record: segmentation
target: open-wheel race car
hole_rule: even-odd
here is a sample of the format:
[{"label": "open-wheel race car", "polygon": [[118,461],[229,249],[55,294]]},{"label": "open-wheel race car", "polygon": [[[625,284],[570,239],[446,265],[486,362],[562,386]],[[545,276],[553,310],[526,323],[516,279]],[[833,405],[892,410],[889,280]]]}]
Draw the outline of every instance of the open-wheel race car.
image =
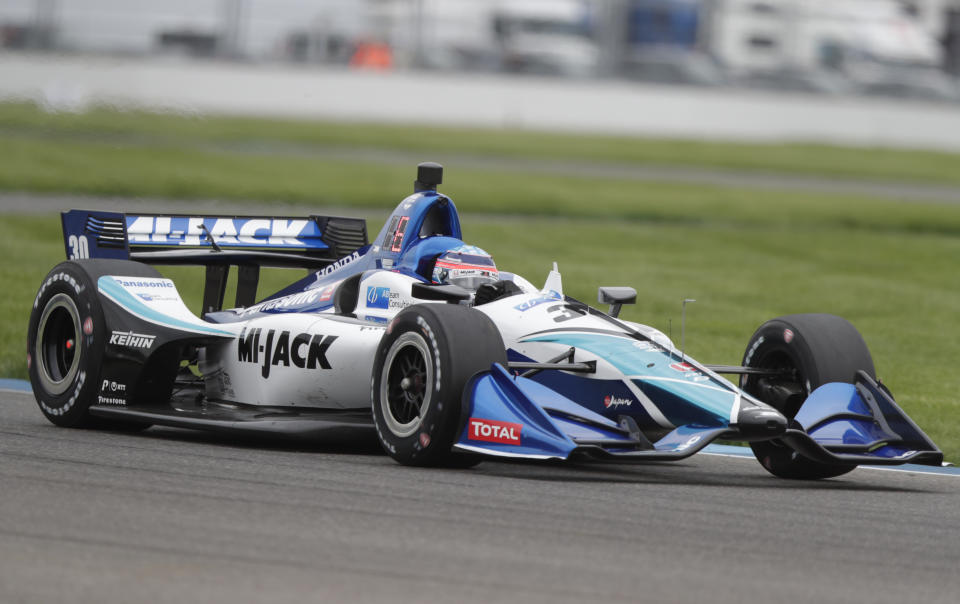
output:
[{"label": "open-wheel race car", "polygon": [[[610,306],[606,312],[565,295],[556,264],[542,287],[497,267],[487,252],[463,242],[458,212],[450,198],[437,192],[443,168],[421,163],[414,193],[402,200],[371,243],[363,219],[328,217],[191,216],[75,210],[61,214],[68,260],[54,267],[40,285],[29,322],[28,365],[34,394],[44,415],[56,425],[136,430],[155,425],[214,430],[358,438],[375,433],[390,457],[405,465],[466,467],[488,457],[564,460],[648,461],[684,459],[718,439],[749,442],[762,466],[786,479],[838,476],[861,464],[942,464],[942,453],[896,404],[888,389],[877,380],[871,356],[860,334],[847,320],[827,314],[789,315],[766,322],[750,337],[740,366],[707,365],[685,356],[662,331],[618,318],[621,305],[635,302],[636,291],[628,287],[599,287],[599,303]],[[201,315],[187,309],[174,283],[154,270],[151,264],[206,266]],[[308,276],[257,302],[260,267],[309,268]],[[234,308],[224,308],[225,287],[231,266],[237,270]],[[719,375],[739,375],[739,388]]]}]

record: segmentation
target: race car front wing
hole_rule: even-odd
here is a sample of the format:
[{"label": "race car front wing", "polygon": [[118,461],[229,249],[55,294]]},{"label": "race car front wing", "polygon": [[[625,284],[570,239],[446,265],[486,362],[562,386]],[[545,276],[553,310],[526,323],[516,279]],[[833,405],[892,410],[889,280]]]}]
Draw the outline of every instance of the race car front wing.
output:
[{"label": "race car front wing", "polygon": [[718,438],[733,440],[774,440],[804,456],[822,463],[842,465],[893,465],[911,463],[940,466],[944,455],[902,410],[885,389],[863,372],[858,373],[854,384],[833,383],[822,386],[809,396],[794,419],[789,421],[768,407],[743,407],[734,423],[724,426],[681,425],[652,443],[641,433],[629,417],[621,416],[616,421],[593,412],[540,383],[518,375],[513,375],[496,363],[490,370],[474,376],[465,388],[465,421],[454,449],[495,456],[532,459],[591,459],[633,461],[671,461],[690,457]]}]

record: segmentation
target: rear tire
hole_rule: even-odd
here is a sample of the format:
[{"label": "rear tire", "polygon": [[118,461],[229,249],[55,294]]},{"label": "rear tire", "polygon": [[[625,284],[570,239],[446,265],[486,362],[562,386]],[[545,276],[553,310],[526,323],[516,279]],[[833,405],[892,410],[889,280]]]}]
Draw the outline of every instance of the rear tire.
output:
[{"label": "rear tire", "polygon": [[142,264],[120,260],[90,259],[63,262],[52,269],[43,282],[35,299],[28,326],[27,349],[28,371],[34,395],[44,416],[55,425],[66,427],[107,428],[117,430],[134,431],[146,428],[149,424],[100,419],[91,416],[87,410],[97,399],[99,375],[108,334],[96,282],[102,275],[118,275],[136,277],[161,277],[155,269]]},{"label": "rear tire", "polygon": [[[741,376],[741,386],[743,390],[775,408],[792,421],[804,401],[817,387],[830,382],[853,383],[857,371],[864,370],[875,379],[875,370],[871,355],[861,335],[851,323],[840,317],[827,314],[798,314],[776,318],[765,323],[754,333],[747,346],[742,365],[748,367],[788,370],[788,377],[776,379],[745,375]],[[802,456],[778,440],[751,443],[751,448],[763,467],[776,476],[791,479],[818,479],[839,476],[852,470],[857,466],[824,464]]]},{"label": "rear tire", "polygon": [[506,363],[506,352],[499,331],[486,315],[469,307],[445,304],[420,304],[405,309],[393,319],[377,350],[372,383],[372,409],[379,440],[389,455],[401,464],[416,466],[470,467],[482,460],[477,456],[455,453],[451,450],[465,424],[467,411],[462,392],[469,379],[478,372],[488,370],[493,362]]}]

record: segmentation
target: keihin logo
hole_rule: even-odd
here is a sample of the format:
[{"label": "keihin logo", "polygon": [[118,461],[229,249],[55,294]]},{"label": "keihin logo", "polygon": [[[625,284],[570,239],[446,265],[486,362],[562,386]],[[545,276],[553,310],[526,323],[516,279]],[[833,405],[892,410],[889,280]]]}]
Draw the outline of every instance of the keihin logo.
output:
[{"label": "keihin logo", "polygon": [[109,341],[110,345],[125,346],[131,348],[149,349],[153,344],[156,336],[147,334],[140,334],[131,332],[112,331]]}]

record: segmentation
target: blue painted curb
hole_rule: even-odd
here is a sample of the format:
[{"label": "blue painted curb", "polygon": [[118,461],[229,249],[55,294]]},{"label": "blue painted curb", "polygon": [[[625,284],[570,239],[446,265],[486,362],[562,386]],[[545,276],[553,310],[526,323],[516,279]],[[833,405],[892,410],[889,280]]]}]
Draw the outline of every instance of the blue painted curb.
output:
[{"label": "blue painted curb", "polygon": [[[960,476],[960,467],[938,467],[913,464],[906,464],[898,466],[871,466],[863,465],[858,467],[862,469],[893,471],[918,473],[943,475]],[[704,453],[719,455],[742,457],[751,459],[754,457],[750,448],[737,446],[712,444],[703,449]]]},{"label": "blue painted curb", "polygon": [[24,380],[10,379],[0,379],[0,390],[4,390],[22,392],[30,392],[31,388],[30,383]]}]

